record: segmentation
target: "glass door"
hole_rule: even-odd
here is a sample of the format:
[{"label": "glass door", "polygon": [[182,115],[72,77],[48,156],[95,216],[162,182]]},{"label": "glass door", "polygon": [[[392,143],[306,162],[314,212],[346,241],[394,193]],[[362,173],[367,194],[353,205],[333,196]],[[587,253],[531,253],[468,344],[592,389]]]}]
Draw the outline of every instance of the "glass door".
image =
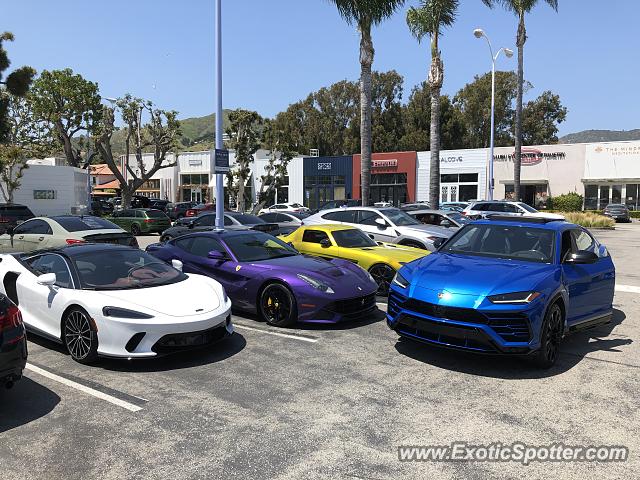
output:
[{"label": "glass door", "polygon": [[441,203],[450,202],[458,202],[458,184],[445,184],[441,186]]},{"label": "glass door", "polygon": [[200,188],[191,188],[190,193],[190,201],[197,203],[202,203],[202,189]]}]

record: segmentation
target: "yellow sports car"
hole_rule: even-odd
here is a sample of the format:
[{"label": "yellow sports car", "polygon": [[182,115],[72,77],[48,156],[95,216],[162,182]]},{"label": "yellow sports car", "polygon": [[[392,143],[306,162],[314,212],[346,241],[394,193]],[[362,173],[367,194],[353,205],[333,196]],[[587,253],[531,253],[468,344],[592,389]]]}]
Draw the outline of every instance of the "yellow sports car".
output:
[{"label": "yellow sports car", "polygon": [[430,253],[426,250],[401,245],[376,242],[362,231],[354,227],[339,225],[302,225],[293,232],[280,238],[293,246],[301,253],[327,258],[340,258],[354,262],[369,272],[379,286],[378,295],[388,295],[389,286],[397,270],[404,264],[420,258]]}]

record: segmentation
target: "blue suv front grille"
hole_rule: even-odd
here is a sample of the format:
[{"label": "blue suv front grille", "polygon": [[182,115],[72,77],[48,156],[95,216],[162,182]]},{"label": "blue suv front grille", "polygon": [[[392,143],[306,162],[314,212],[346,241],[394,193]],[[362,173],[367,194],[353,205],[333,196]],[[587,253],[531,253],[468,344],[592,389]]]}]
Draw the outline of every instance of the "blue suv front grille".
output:
[{"label": "blue suv front grille", "polygon": [[493,312],[491,313],[486,313],[488,320],[488,324],[505,342],[528,342],[531,338],[529,323],[527,316],[519,313],[501,312]]}]

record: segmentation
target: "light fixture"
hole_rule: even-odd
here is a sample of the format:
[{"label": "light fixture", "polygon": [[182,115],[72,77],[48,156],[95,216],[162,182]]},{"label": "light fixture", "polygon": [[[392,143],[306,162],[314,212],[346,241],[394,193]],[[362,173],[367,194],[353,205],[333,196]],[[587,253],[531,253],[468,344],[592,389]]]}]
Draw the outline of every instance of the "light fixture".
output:
[{"label": "light fixture", "polygon": [[482,38],[480,37],[484,36],[484,31],[482,29],[478,28],[474,30],[474,34],[476,38]]}]

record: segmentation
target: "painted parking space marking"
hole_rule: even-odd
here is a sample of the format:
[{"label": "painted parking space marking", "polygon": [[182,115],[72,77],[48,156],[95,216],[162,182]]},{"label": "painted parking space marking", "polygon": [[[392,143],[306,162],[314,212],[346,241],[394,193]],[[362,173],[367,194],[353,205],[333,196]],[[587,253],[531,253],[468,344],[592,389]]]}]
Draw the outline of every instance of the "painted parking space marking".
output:
[{"label": "painted parking space marking", "polygon": [[101,391],[106,389],[120,396],[125,396],[132,398],[136,398],[142,402],[147,402],[139,397],[135,397],[112,390],[105,387],[100,390],[88,386],[73,380],[61,376],[44,369],[31,363],[27,363],[25,369],[72,388],[84,393],[95,397],[132,412],[137,412],[143,409],[143,407],[117,397],[111,394]]},{"label": "painted parking space marking", "polygon": [[615,290],[621,292],[633,293],[637,293],[640,294],[640,287],[627,285],[616,284],[615,286]]},{"label": "painted parking space marking", "polygon": [[310,343],[315,343],[319,340],[317,338],[291,334],[287,334],[249,326],[241,324],[234,322],[234,328],[257,332],[280,337],[302,341]]}]

